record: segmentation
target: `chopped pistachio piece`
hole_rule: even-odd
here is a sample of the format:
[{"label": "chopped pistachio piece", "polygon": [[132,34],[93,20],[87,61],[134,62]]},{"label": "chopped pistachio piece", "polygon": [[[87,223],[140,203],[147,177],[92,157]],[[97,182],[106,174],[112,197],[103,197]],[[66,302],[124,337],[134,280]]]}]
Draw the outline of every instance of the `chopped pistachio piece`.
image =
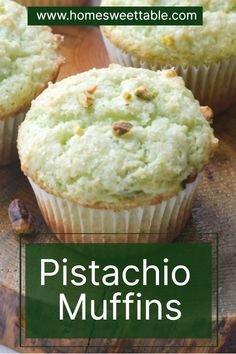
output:
[{"label": "chopped pistachio piece", "polygon": [[175,69],[172,68],[172,69],[167,70],[166,72],[166,76],[170,78],[178,76],[177,75],[177,74],[175,70]]},{"label": "chopped pistachio piece", "polygon": [[92,98],[91,94],[86,94],[81,96],[80,95],[79,100],[80,102],[83,107],[86,108],[90,107],[93,103],[93,96]]},{"label": "chopped pistachio piece", "polygon": [[82,135],[84,131],[80,126],[75,126],[73,129],[74,134],[78,135]]},{"label": "chopped pistachio piece", "polygon": [[128,92],[124,92],[123,94],[123,98],[126,99],[124,100],[128,102],[132,100],[132,94]]},{"label": "chopped pistachio piece", "polygon": [[95,84],[94,86],[91,87],[86,91],[90,94],[92,94],[96,92],[97,87]]},{"label": "chopped pistachio piece", "polygon": [[131,123],[123,121],[119,121],[112,124],[112,130],[113,134],[117,137],[119,137],[127,133],[132,129],[133,125]]},{"label": "chopped pistachio piece", "polygon": [[166,34],[168,35],[163,35],[161,39],[162,44],[166,45],[168,47],[173,47],[175,43],[175,42],[174,38],[172,34]]},{"label": "chopped pistachio piece", "polygon": [[211,124],[213,123],[214,114],[213,113],[212,109],[208,106],[202,106],[201,105],[200,110],[206,120]]},{"label": "chopped pistachio piece", "polygon": [[135,91],[135,95],[140,98],[145,100],[150,101],[154,99],[157,95],[157,93],[152,92],[148,89],[144,87],[140,86],[142,87],[138,87]]}]

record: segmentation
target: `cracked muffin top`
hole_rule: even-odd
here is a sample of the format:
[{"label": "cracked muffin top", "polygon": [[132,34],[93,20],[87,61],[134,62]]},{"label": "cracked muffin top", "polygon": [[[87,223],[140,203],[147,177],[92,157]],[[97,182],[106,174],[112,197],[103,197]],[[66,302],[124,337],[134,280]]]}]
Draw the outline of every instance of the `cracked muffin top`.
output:
[{"label": "cracked muffin top", "polygon": [[104,34],[114,45],[141,60],[148,61],[158,60],[160,65],[170,64],[171,65],[196,65],[215,62],[229,58],[236,55],[236,0],[127,0],[102,0],[102,6],[203,6],[203,26],[103,26],[102,30]]},{"label": "cracked muffin top", "polygon": [[189,90],[185,87],[183,79],[172,70],[167,70],[154,72],[149,70],[123,67],[118,65],[113,65],[105,69],[95,69],[68,78],[49,87],[34,101],[19,131],[18,146],[22,169],[27,176],[49,193],[87,206],[102,207],[113,205],[118,207],[124,205],[135,206],[168,198],[183,188],[183,181],[201,171],[208,162],[217,144],[213,131],[206,119],[211,111],[205,107],[205,113]]},{"label": "cracked muffin top", "polygon": [[48,82],[55,79],[62,61],[62,57],[58,54],[57,49],[62,37],[52,34],[50,28],[46,26],[27,26],[27,13],[26,8],[13,1],[7,0],[0,0],[0,119],[2,119],[16,114],[27,109],[34,98],[44,89]]}]

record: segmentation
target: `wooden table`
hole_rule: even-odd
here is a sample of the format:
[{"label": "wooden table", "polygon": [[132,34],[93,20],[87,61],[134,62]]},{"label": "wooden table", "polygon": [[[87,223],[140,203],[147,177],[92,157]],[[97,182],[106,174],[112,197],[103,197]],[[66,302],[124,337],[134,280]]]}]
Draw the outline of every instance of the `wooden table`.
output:
[{"label": "wooden table", "polygon": [[[194,205],[192,216],[185,229],[194,232],[219,232],[220,238],[220,346],[214,351],[227,352],[236,352],[236,223],[236,106],[220,116],[216,117],[214,125],[216,135],[220,140],[220,148],[216,155],[207,168]],[[11,166],[0,169],[0,343],[7,345],[21,351],[19,347],[19,294],[18,290],[19,284],[19,246],[18,237],[13,234],[8,218],[7,210],[10,202],[16,198],[20,198],[27,202],[33,213],[37,216],[38,230],[46,232],[47,228],[41,216],[31,189],[26,179],[21,172],[18,163]],[[66,63],[62,68],[59,75],[59,80],[66,76],[78,73],[94,67],[105,67],[110,63],[98,28],[92,27],[60,27],[53,29],[65,35],[65,40],[61,50],[66,58]],[[88,339],[82,352],[105,352],[90,346],[97,342]],[[189,352],[188,348],[178,349],[171,348],[159,350],[165,352],[182,351]],[[139,352],[157,352],[157,349],[143,349]],[[206,352],[204,348],[191,351]],[[117,348],[111,351],[125,351]],[[114,346],[121,341],[113,341]],[[122,341],[132,345],[132,341]],[[133,352],[137,351],[130,349],[126,351]]]}]

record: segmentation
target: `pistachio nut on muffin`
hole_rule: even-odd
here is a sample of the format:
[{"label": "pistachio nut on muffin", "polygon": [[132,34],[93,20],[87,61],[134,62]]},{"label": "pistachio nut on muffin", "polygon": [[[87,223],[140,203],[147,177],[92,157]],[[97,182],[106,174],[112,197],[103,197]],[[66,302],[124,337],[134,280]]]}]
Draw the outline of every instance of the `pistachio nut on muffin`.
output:
[{"label": "pistachio nut on muffin", "polygon": [[232,105],[236,100],[236,1],[228,0],[223,1],[215,0],[196,0],[192,1],[180,0],[102,0],[102,6],[203,6],[203,26],[103,26],[102,31],[107,49],[112,62],[128,66],[148,68],[154,70],[162,68],[175,67],[177,73],[183,77],[188,88],[192,90],[194,95],[202,104],[211,106],[215,112],[220,112]]},{"label": "pistachio nut on muffin", "polygon": [[23,121],[25,114],[34,98],[43,91],[49,82],[56,79],[60,66],[63,61],[62,57],[58,52],[58,47],[61,41],[61,37],[57,35],[53,35],[48,27],[34,26],[36,27],[27,26],[27,13],[25,8],[13,1],[7,0],[0,0],[0,100],[0,167],[17,160],[16,138],[19,124]]},{"label": "pistachio nut on muffin", "polygon": [[[112,65],[108,68],[91,70],[68,78],[58,83],[50,85],[34,102],[19,130],[18,146],[22,170],[29,179],[36,195],[39,206],[46,221],[52,230],[57,233],[80,233],[74,236],[74,242],[84,242],[84,235],[88,233],[100,233],[104,242],[108,233],[124,233],[122,240],[126,241],[130,233],[178,233],[184,226],[190,214],[194,195],[203,170],[216,148],[218,141],[214,136],[208,120],[212,118],[212,112],[209,107],[201,107],[192,94],[185,86],[182,78],[177,76],[174,70],[153,71]],[[89,240],[94,241],[92,235]]]}]

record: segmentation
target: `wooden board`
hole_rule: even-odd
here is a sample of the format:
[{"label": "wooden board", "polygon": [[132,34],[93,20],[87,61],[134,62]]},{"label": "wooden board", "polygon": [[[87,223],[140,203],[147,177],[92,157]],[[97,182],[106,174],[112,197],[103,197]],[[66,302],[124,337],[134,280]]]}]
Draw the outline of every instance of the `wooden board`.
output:
[{"label": "wooden board", "polygon": [[[218,352],[236,352],[236,239],[235,235],[236,229],[236,106],[215,119],[214,127],[217,136],[220,140],[220,149],[206,170],[197,197],[193,210],[192,216],[185,229],[193,232],[219,232],[220,236],[220,343],[218,348],[213,350]],[[27,202],[33,213],[37,216],[38,230],[46,232],[47,228],[41,216],[31,189],[26,179],[20,171],[19,163],[0,169],[0,343],[7,345],[20,351],[27,352],[19,347],[19,255],[19,245],[18,238],[12,232],[7,213],[8,206],[13,199],[20,198]],[[60,72],[59,79],[95,67],[106,67],[109,62],[98,28],[86,27],[63,27],[53,29],[66,37],[62,49],[67,61]],[[104,352],[104,350],[92,347],[99,343],[94,340],[83,341],[85,348],[74,351],[81,352]],[[157,352],[156,348],[150,349],[107,349],[107,352],[137,352]],[[107,341],[106,344],[111,345],[121,344],[132,346],[133,341]],[[165,352],[170,351],[189,352],[191,349],[177,349],[171,348],[158,350]],[[199,348],[197,351],[207,352],[212,350]],[[29,238],[29,242],[35,241]]]}]

